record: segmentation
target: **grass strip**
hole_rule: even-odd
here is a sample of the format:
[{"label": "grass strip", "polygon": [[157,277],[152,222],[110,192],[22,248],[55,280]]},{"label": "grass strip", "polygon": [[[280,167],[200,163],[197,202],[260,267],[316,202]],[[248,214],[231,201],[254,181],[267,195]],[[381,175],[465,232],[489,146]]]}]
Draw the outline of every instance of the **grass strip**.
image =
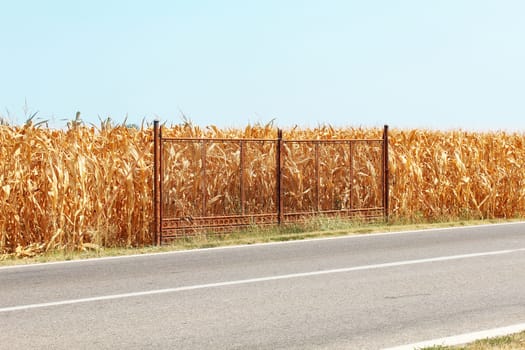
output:
[{"label": "grass strip", "polygon": [[74,260],[114,256],[131,255],[207,248],[236,245],[241,245],[332,237],[386,232],[396,232],[429,229],[469,226],[517,221],[518,220],[465,220],[445,222],[408,224],[402,223],[386,223],[382,222],[368,223],[326,218],[316,218],[302,225],[294,225],[264,228],[252,227],[239,231],[217,235],[208,235],[202,234],[178,239],[160,246],[126,247],[100,247],[94,244],[85,244],[83,250],[58,249],[53,251],[43,252],[27,250],[22,250],[18,253],[0,255],[0,266]]},{"label": "grass strip", "polygon": [[525,331],[519,333],[498,337],[478,340],[474,342],[468,344],[457,346],[438,346],[426,347],[419,350],[517,350],[521,350],[525,349]]}]

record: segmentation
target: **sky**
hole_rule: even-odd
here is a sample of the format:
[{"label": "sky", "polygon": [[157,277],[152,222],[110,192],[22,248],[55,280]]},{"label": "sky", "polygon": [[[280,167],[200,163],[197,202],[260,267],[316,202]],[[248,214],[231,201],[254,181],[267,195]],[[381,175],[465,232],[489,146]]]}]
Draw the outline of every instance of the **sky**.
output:
[{"label": "sky", "polygon": [[31,114],[55,127],[63,126],[79,111],[84,122],[98,124],[100,119],[139,124],[157,119],[170,124],[178,124],[185,118],[200,126],[239,127],[272,121],[279,127],[313,127],[325,124],[336,126],[414,128],[525,131],[525,1],[517,0],[211,0],[132,1],[100,0],[80,1],[0,0],[0,115],[16,124],[23,123]]}]

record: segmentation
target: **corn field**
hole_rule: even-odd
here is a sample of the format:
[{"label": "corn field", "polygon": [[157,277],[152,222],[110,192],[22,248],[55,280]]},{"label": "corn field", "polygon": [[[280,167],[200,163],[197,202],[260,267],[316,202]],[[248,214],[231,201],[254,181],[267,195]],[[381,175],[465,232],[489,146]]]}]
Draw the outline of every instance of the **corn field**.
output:
[{"label": "corn field", "polygon": [[[152,128],[135,129],[103,123],[99,128],[72,124],[64,131],[31,126],[0,126],[0,253],[10,253],[29,247],[34,250],[65,249],[80,249],[86,246],[137,246],[150,244],[153,239],[152,175],[153,167]],[[466,218],[506,218],[525,216],[525,134],[503,132],[479,133],[460,131],[394,130],[390,131],[390,211],[392,220],[412,221]],[[351,160],[342,153],[341,160],[330,156],[340,153],[335,145],[323,150],[321,167],[323,192],[320,201],[322,207],[338,206],[344,208],[350,202],[371,204],[379,199],[372,186],[380,174],[374,173],[373,163],[378,161],[381,152],[364,148],[355,152],[356,183],[352,191],[340,191],[347,188],[344,171]],[[238,211],[237,174],[230,171],[239,154],[238,146],[217,144],[208,154],[208,175],[213,179],[207,190],[209,211],[218,214]],[[268,210],[274,206],[275,189],[262,180],[274,169],[274,156],[266,144],[252,144],[245,152],[247,168],[244,180],[251,194],[247,199],[246,210],[251,213]],[[195,179],[199,154],[191,145],[185,150],[174,150],[166,164],[179,173],[170,180],[166,200],[179,201],[174,210],[191,214],[199,200],[199,183]],[[287,190],[284,200],[287,206],[301,210],[313,206],[311,175],[312,154],[311,145],[302,145],[286,151],[294,154],[293,160],[285,163],[283,169]],[[252,126],[240,129],[201,128],[188,123],[164,128],[164,137],[276,138],[276,129],[271,124]],[[323,126],[313,129],[284,129],[284,139],[350,139],[381,138],[382,129],[340,128]]]}]

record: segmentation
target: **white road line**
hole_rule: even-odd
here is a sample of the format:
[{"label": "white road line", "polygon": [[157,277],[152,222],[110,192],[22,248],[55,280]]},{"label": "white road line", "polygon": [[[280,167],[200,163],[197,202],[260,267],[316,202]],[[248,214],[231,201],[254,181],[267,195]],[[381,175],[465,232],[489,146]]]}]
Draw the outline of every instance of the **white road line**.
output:
[{"label": "white road line", "polygon": [[412,350],[436,346],[452,346],[465,344],[473,342],[477,340],[504,336],[525,331],[525,323],[510,326],[498,328],[482,331],[469,333],[421,342],[383,349],[384,350]]},{"label": "white road line", "polygon": [[261,246],[296,244],[333,240],[356,239],[362,239],[386,236],[406,234],[414,234],[455,230],[466,230],[470,229],[502,226],[521,225],[525,225],[525,221],[518,221],[514,222],[495,223],[463,226],[435,228],[431,228],[402,231],[383,232],[362,234],[354,234],[349,232],[349,235],[336,236],[284,241],[278,242],[271,242],[214,247],[183,250],[162,252],[113,256],[104,257],[73,260],[37,263],[4,266],[0,266],[0,270],[30,268],[52,265],[67,264],[93,263],[111,260],[142,258],[157,256],[177,254],[188,254],[200,252],[225,250],[236,249],[241,249],[245,248],[250,249]]},{"label": "white road line", "polygon": [[22,305],[0,308],[0,313],[18,311],[41,308],[67,305],[102,301],[144,296],[172,293],[195,290],[256,283],[271,281],[299,278],[332,274],[396,267],[419,264],[456,260],[499,255],[521,252],[525,252],[525,248],[516,248],[518,249],[493,251],[440,257],[386,263],[325,270],[307,272],[247,279],[205,284],[178,287],[172,288],[126,293],[75,299],[33,304]]}]

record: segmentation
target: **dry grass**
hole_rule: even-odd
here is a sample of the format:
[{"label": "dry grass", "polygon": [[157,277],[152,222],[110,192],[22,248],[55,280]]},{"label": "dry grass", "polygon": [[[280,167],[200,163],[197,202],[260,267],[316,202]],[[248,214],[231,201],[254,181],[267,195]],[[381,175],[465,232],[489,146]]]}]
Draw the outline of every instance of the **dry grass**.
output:
[{"label": "dry grass", "polygon": [[521,350],[525,349],[525,332],[518,333],[494,338],[484,339],[479,340],[466,345],[456,346],[438,346],[428,347],[420,350]]},{"label": "dry grass", "polygon": [[[152,243],[152,128],[139,130],[103,123],[99,129],[72,124],[67,130],[53,130],[26,125],[22,127],[0,126],[0,252],[27,255],[50,249],[95,249],[99,246],[139,246]],[[446,220],[461,218],[510,218],[525,215],[524,134],[490,133],[470,133],[458,131],[393,130],[390,135],[391,208],[394,218],[401,221]],[[228,214],[239,213],[242,209],[239,203],[241,174],[238,169],[241,152],[239,144],[225,142],[206,145],[206,184],[202,183],[202,144],[196,143],[165,147],[166,170],[175,175],[165,178],[166,193],[163,205],[167,213],[188,216],[205,213]],[[319,147],[321,187],[319,194],[320,210],[380,205],[380,148],[357,143],[352,151],[341,144]],[[275,153],[271,142],[245,143],[242,153],[246,160],[242,180],[246,186],[244,209],[246,213],[270,212],[275,210]],[[288,156],[284,166],[285,206],[291,210],[313,210],[317,201],[313,179],[314,144],[291,144],[284,150]],[[276,138],[276,129],[271,125],[222,130],[214,127],[204,128],[185,124],[164,129],[164,135],[173,137]],[[284,132],[285,139],[308,139],[381,138],[382,129],[336,128],[326,126],[313,129],[291,129]],[[349,168],[353,170],[354,182],[348,181]],[[203,186],[208,201],[203,203]]]}]

